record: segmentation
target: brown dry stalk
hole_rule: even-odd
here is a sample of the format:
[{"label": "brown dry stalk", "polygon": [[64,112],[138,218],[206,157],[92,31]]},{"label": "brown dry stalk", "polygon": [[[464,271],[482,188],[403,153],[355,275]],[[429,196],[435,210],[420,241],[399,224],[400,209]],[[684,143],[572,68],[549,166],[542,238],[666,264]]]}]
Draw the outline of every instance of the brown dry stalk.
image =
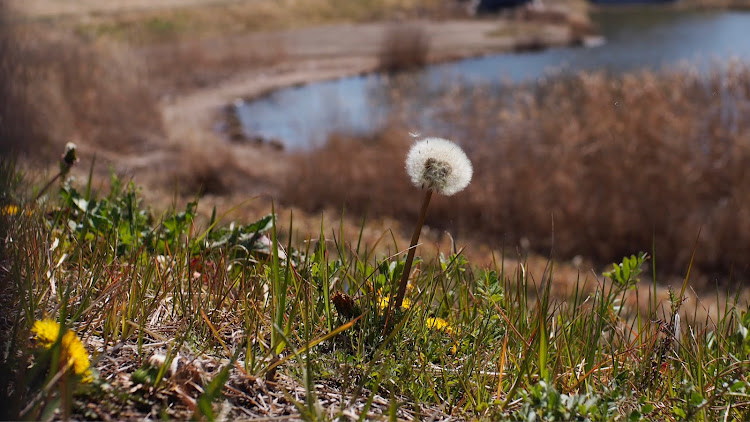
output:
[{"label": "brown dry stalk", "polygon": [[402,273],[398,291],[395,301],[396,310],[400,308],[402,304],[408,282],[409,276],[413,262],[416,248],[424,221],[425,221],[426,214],[431,198],[433,192],[432,189],[428,189],[425,194],[419,218],[414,230],[406,260]]}]

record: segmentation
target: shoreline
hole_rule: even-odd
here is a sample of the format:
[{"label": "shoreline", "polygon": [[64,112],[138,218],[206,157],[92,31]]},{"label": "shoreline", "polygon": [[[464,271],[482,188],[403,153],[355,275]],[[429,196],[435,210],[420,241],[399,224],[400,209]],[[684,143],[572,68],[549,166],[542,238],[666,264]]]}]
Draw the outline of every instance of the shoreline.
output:
[{"label": "shoreline", "polygon": [[282,156],[266,157],[273,150],[244,142],[232,142],[219,129],[227,123],[226,108],[239,100],[249,101],[286,87],[373,73],[382,69],[381,54],[399,28],[414,29],[428,44],[422,63],[427,65],[514,51],[572,45],[593,32],[587,13],[587,3],[582,0],[565,0],[540,8],[527,8],[485,17],[467,17],[465,10],[434,0],[416,0],[397,5],[361,5],[343,10],[332,2],[301,3],[296,9],[285,8],[284,4],[247,3],[234,0],[168,0],[168,4],[160,5],[142,0],[122,0],[104,5],[91,0],[71,0],[64,5],[52,0],[10,0],[10,10],[33,28],[80,44],[84,49],[112,51],[127,64],[126,71],[141,79],[152,93],[162,127],[145,148],[130,154],[80,140],[82,151],[112,156],[109,165],[132,174],[146,169],[149,181],[163,188],[164,168],[176,169],[184,165],[177,156],[213,147],[241,158],[240,167],[278,175],[284,171],[286,161]]},{"label": "shoreline", "polygon": [[[334,71],[317,74],[310,77],[297,79],[293,75],[289,75],[292,81],[284,81],[281,74],[278,83],[270,82],[269,86],[261,87],[253,87],[250,92],[239,95],[233,100],[224,103],[220,108],[220,112],[223,116],[216,117],[226,126],[220,132],[232,142],[270,143],[276,145],[273,139],[263,139],[259,137],[247,136],[242,129],[237,112],[237,103],[247,103],[262,100],[281,90],[304,87],[308,85],[351,78],[358,78],[378,74],[386,74],[390,72],[381,68],[374,57],[366,66],[354,66],[340,68],[340,72]],[[414,71],[424,67],[504,54],[543,51],[549,49],[574,46],[586,47],[586,42],[597,41],[602,37],[595,35],[587,35],[580,38],[576,37],[568,39],[562,42],[553,42],[545,44],[538,43],[534,40],[517,40],[518,43],[507,49],[483,52],[476,54],[454,55],[434,57],[418,68],[405,69],[404,72]],[[282,145],[279,149],[286,149]]]},{"label": "shoreline", "polygon": [[[165,124],[172,138],[178,137],[187,123],[196,131],[201,123],[201,131],[212,130],[220,122],[226,110],[238,101],[254,101],[280,89],[331,80],[368,75],[382,71],[379,59],[380,42],[392,28],[405,23],[380,22],[364,24],[336,25],[260,34],[254,36],[269,38],[268,43],[278,42],[285,56],[278,63],[248,70],[213,85],[166,97],[161,102],[165,117]],[[405,24],[418,25],[429,41],[429,52],[424,66],[498,54],[552,48],[581,44],[588,33],[583,34],[566,24],[510,21],[503,19],[456,20],[435,21],[409,21]],[[338,42],[330,43],[332,37],[339,38]],[[326,45],[325,49],[318,47],[316,52],[316,45]],[[525,28],[526,34],[519,35]]]}]

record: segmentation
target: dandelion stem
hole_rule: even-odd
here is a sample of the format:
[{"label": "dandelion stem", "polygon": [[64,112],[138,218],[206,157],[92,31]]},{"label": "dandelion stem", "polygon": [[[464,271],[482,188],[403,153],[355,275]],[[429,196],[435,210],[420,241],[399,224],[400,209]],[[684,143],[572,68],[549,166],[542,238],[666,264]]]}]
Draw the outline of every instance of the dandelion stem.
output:
[{"label": "dandelion stem", "polygon": [[423,202],[419,218],[412,236],[411,242],[401,277],[398,293],[395,300],[395,309],[400,309],[404,298],[413,261],[417,244],[420,236],[421,230],[425,220],[427,210],[433,191],[432,189],[427,189]]},{"label": "dandelion stem", "polygon": [[60,171],[50,180],[48,182],[39,192],[34,199],[35,202],[39,200],[42,196],[55,181],[63,175],[63,171]]}]

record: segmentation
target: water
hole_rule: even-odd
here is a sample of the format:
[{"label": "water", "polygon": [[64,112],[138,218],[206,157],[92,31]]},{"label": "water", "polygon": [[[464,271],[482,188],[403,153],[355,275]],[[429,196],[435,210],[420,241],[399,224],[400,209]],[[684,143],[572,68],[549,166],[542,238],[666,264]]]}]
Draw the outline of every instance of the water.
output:
[{"label": "water", "polygon": [[425,121],[429,121],[429,104],[431,93],[452,83],[472,84],[504,81],[531,82],[558,73],[603,69],[616,73],[632,70],[669,68],[686,62],[703,69],[733,57],[750,64],[750,12],[678,12],[651,10],[618,10],[599,13],[593,17],[606,39],[606,44],[591,48],[575,47],[550,49],[539,52],[503,54],[431,66],[405,77],[394,78],[377,74],[347,78],[282,89],[260,99],[238,106],[238,115],[247,135],[259,135],[264,138],[281,140],[288,149],[310,148],[321,144],[334,132],[361,134],[370,133],[384,124],[392,108],[383,92],[395,84],[402,84],[404,89],[411,89],[407,107],[425,109]]}]

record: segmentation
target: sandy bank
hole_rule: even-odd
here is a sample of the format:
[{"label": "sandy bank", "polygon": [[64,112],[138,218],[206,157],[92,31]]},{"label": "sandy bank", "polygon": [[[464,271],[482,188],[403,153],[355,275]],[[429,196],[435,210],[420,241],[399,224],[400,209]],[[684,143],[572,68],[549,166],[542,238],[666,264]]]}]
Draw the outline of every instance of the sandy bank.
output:
[{"label": "sandy bank", "polygon": [[569,45],[577,40],[578,33],[568,24],[540,24],[536,22],[522,22],[496,19],[486,20],[421,21],[405,23],[379,23],[335,25],[248,35],[238,44],[271,46],[277,51],[278,63],[246,70],[218,83],[165,98],[163,102],[164,117],[172,139],[184,138],[184,131],[211,131],[223,106],[241,98],[253,98],[278,88],[376,71],[382,41],[394,26],[406,25],[419,27],[429,43],[428,62],[441,62],[522,49],[531,46],[552,46]]}]

